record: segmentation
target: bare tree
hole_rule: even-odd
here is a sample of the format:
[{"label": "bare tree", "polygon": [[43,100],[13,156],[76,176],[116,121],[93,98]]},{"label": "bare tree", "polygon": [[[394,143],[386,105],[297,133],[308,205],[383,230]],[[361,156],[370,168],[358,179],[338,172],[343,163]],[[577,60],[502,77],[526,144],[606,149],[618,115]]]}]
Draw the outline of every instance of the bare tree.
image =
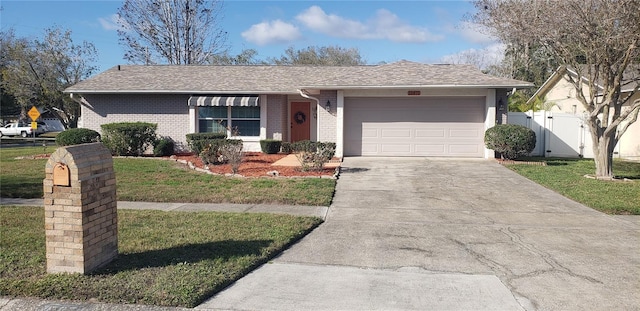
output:
[{"label": "bare tree", "polygon": [[[500,65],[504,55],[503,49],[501,45],[493,45],[480,49],[470,49],[454,54],[445,56],[441,58],[441,62],[452,64],[468,64],[473,65],[485,72],[500,76],[506,76],[500,72],[493,72]],[[510,73],[508,76],[511,77]]]},{"label": "bare tree", "polygon": [[321,47],[312,46],[301,50],[296,50],[292,47],[289,47],[279,59],[271,58],[267,61],[277,65],[321,65],[326,66],[349,65],[362,65],[366,63],[362,58],[360,51],[356,48],[344,48],[337,46],[329,46]]},{"label": "bare tree", "polygon": [[262,65],[267,63],[256,58],[258,53],[255,49],[245,49],[235,56],[231,55],[227,52],[216,54],[209,57],[208,63],[214,65]]},{"label": "bare tree", "polygon": [[62,93],[64,89],[81,81],[92,75],[98,69],[91,64],[95,62],[97,53],[93,44],[86,42],[74,45],[70,31],[57,28],[51,28],[46,30],[44,38],[31,41],[24,38],[16,38],[12,32],[2,32],[2,51],[3,57],[2,88],[13,96],[21,108],[23,118],[27,116],[25,112],[30,106],[35,105],[52,111],[66,127],[76,127],[80,112],[79,104]]},{"label": "bare tree", "polygon": [[120,42],[126,49],[124,58],[132,63],[152,64],[163,63],[183,65],[190,64],[206,64],[211,56],[224,51],[227,35],[220,27],[222,2],[218,0],[125,0],[123,5],[118,9],[120,29],[117,33],[120,37]]},{"label": "bare tree", "polygon": [[477,11],[473,18],[475,22],[486,26],[505,43],[523,46],[529,44],[539,45],[559,64],[576,72],[577,76],[567,75],[576,91],[577,97],[588,112],[587,123],[592,136],[597,178],[609,179],[613,177],[612,159],[614,147],[630,125],[637,120],[640,104],[640,100],[631,100],[640,87],[640,74],[636,63],[640,57],[640,0],[565,0],[561,1],[499,0],[475,0]]}]

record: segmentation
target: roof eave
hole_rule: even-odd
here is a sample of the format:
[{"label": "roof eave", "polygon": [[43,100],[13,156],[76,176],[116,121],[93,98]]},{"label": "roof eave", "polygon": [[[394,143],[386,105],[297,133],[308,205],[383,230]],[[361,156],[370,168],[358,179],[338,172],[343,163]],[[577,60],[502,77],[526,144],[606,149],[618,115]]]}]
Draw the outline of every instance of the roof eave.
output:
[{"label": "roof eave", "polygon": [[418,88],[423,89],[456,89],[461,88],[488,89],[502,89],[525,88],[530,88],[535,86],[532,84],[516,84],[502,85],[488,84],[486,85],[405,85],[383,86],[364,86],[360,85],[338,86],[303,86],[299,88],[304,89],[331,90],[351,90],[374,89],[414,89]]},{"label": "roof eave", "polygon": [[73,94],[119,94],[123,95],[140,94],[175,94],[180,95],[215,94],[267,94],[298,94],[298,92],[294,90],[288,91],[267,91],[245,90],[223,90],[225,91],[215,90],[204,91],[202,90],[85,90],[79,89],[77,90],[66,90],[62,93]]}]

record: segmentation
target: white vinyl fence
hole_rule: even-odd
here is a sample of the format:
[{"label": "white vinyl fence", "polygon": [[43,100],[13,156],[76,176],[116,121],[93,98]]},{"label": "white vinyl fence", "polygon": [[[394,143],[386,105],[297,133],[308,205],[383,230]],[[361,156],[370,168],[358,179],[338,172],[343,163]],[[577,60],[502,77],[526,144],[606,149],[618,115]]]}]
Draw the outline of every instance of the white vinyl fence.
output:
[{"label": "white vinyl fence", "polygon": [[533,112],[532,110],[527,112],[509,112],[507,119],[509,124],[518,124],[532,129],[536,135],[536,146],[531,154],[532,156],[555,157],[578,157],[593,158],[592,143],[590,133],[584,121],[578,116],[572,114],[544,111]]}]

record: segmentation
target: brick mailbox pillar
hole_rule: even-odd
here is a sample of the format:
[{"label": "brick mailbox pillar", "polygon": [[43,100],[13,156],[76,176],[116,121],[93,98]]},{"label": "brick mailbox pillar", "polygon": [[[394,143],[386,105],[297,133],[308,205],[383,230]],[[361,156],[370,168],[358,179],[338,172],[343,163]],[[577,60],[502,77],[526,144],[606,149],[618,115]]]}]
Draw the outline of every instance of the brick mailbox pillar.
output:
[{"label": "brick mailbox pillar", "polygon": [[111,153],[102,143],[92,143],[58,148],[50,157],[45,168],[46,177],[43,182],[44,194],[46,245],[47,273],[88,273],[106,264],[118,255],[116,182]]}]

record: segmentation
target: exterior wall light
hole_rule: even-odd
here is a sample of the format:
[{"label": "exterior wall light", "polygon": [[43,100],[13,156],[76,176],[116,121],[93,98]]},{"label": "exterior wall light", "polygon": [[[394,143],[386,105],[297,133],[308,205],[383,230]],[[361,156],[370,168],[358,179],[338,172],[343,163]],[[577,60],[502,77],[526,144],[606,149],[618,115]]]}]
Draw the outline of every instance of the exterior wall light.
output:
[{"label": "exterior wall light", "polygon": [[331,106],[330,100],[327,100],[325,107],[325,108],[328,112],[329,110],[330,112]]}]

